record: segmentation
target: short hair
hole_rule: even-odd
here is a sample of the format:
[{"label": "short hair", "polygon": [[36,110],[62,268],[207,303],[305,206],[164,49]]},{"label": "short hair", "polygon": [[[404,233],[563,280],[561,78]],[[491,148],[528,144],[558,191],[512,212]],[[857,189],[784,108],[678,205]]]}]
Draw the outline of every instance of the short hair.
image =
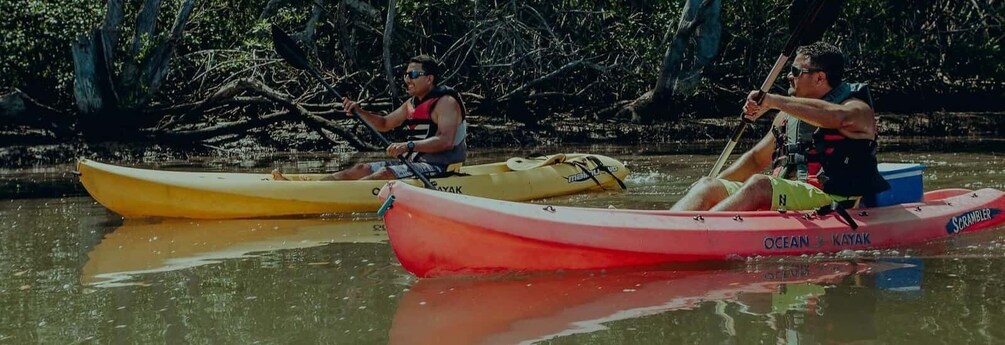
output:
[{"label": "short hair", "polygon": [[424,72],[428,75],[434,75],[438,76],[440,72],[439,69],[439,63],[434,57],[425,54],[421,54],[413,57],[409,59],[409,63],[416,63],[421,64]]},{"label": "short hair", "polygon": [[837,87],[843,81],[843,77],[845,62],[843,54],[840,49],[833,45],[828,43],[818,41],[809,45],[800,46],[795,53],[807,56],[810,65],[813,68],[819,69],[825,73],[827,77],[828,83],[831,87]]}]

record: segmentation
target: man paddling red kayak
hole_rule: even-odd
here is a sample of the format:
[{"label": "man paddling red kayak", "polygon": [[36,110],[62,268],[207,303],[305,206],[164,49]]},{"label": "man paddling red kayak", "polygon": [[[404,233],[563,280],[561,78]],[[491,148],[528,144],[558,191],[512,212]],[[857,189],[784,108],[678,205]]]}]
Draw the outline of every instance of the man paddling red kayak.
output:
[{"label": "man paddling red kayak", "polygon": [[[680,211],[709,210],[716,211],[773,210],[809,210],[837,202],[849,208],[861,197],[886,190],[890,187],[877,170],[876,147],[877,132],[871,96],[865,84],[851,84],[843,81],[845,61],[840,50],[833,45],[819,42],[798,48],[788,76],[790,96],[766,94],[760,104],[756,101],[759,91],[750,92],[744,110],[745,116],[752,121],[774,108],[781,111],[774,119],[772,130],[758,143],[718,176],[701,178],[693,187],[671,210]],[[771,175],[760,174],[770,166]]]}]

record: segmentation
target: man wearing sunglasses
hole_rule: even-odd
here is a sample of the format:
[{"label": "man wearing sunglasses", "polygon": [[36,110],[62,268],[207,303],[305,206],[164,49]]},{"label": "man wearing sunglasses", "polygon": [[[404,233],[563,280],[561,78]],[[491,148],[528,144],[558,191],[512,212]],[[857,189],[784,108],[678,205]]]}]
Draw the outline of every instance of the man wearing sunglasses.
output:
[{"label": "man wearing sunglasses", "polygon": [[[413,160],[413,166],[423,174],[430,177],[442,174],[451,166],[464,162],[467,151],[466,140],[467,124],[465,120],[466,110],[459,93],[451,88],[439,85],[437,80],[440,76],[439,65],[435,58],[427,55],[419,55],[410,59],[403,77],[407,93],[412,97],[390,114],[382,115],[361,109],[359,103],[343,97],[343,105],[348,116],[358,115],[383,133],[405,125],[406,141],[392,143],[386,149],[386,154],[392,157],[407,153],[407,159]],[[413,173],[401,160],[388,160],[380,162],[356,164],[352,167],[326,176],[323,180],[344,180],[373,179],[386,180],[413,177]],[[279,171],[272,171],[275,180],[286,180]]]},{"label": "man wearing sunglasses", "polygon": [[[683,198],[675,204],[672,210],[702,210],[725,211],[760,210],[806,210],[828,207],[837,210],[853,207],[861,196],[873,194],[890,188],[877,169],[877,132],[871,96],[865,84],[851,84],[843,81],[845,59],[840,50],[833,45],[818,42],[810,45],[799,47],[787,77],[790,84],[787,95],[767,94],[759,105],[756,101],[758,90],[749,93],[744,109],[746,119],[755,120],[770,110],[780,110],[774,119],[772,129],[763,139],[715,178],[706,177],[699,180]],[[759,173],[771,166],[771,174]]]}]

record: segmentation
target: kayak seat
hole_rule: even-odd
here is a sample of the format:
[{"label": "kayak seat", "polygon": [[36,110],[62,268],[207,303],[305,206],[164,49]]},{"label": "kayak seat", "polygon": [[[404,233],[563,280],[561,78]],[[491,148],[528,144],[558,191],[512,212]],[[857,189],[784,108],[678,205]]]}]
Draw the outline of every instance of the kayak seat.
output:
[{"label": "kayak seat", "polygon": [[911,163],[879,163],[877,168],[881,174],[891,187],[890,189],[876,194],[863,196],[863,200],[862,205],[866,207],[877,207],[894,205],[906,203],[919,202],[923,200],[923,173],[925,166],[921,164]]},{"label": "kayak seat", "polygon": [[564,162],[566,159],[566,154],[561,154],[549,155],[533,155],[527,158],[516,157],[508,159],[506,162],[506,167],[512,171],[523,171]]},{"label": "kayak seat", "polygon": [[460,172],[464,162],[458,162],[448,165],[443,172],[430,176],[432,178],[441,178],[459,176],[469,176],[470,174]]}]

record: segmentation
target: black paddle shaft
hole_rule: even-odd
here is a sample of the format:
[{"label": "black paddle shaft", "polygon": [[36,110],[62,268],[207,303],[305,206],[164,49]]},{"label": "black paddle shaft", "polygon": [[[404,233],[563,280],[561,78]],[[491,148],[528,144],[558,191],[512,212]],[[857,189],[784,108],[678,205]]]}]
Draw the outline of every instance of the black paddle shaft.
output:
[{"label": "black paddle shaft", "polygon": [[[777,78],[785,64],[799,45],[811,43],[820,39],[825,31],[835,22],[839,14],[843,0],[815,0],[807,7],[804,0],[795,0],[791,8],[792,18],[797,18],[798,13],[805,13],[793,29],[782,51],[769,74],[754,98],[756,104],[761,104],[767,93]],[[732,133],[726,147],[720,155],[710,172],[709,177],[716,177],[721,170],[726,160],[741,137],[744,131],[752,122],[741,114],[741,122]]]},{"label": "black paddle shaft", "polygon": [[[330,92],[335,95],[338,99],[342,99],[342,96],[331,84],[324,80],[319,71],[307,61],[306,55],[302,50],[282,29],[275,25],[272,25],[271,30],[274,47],[278,54],[289,64],[295,68],[307,71],[325,87]],[[406,156],[405,153],[397,156],[427,188],[436,190],[435,186],[426,176],[422,174]],[[371,124],[359,114],[354,112],[355,117],[380,139],[386,147],[392,143],[379,131]]]}]

